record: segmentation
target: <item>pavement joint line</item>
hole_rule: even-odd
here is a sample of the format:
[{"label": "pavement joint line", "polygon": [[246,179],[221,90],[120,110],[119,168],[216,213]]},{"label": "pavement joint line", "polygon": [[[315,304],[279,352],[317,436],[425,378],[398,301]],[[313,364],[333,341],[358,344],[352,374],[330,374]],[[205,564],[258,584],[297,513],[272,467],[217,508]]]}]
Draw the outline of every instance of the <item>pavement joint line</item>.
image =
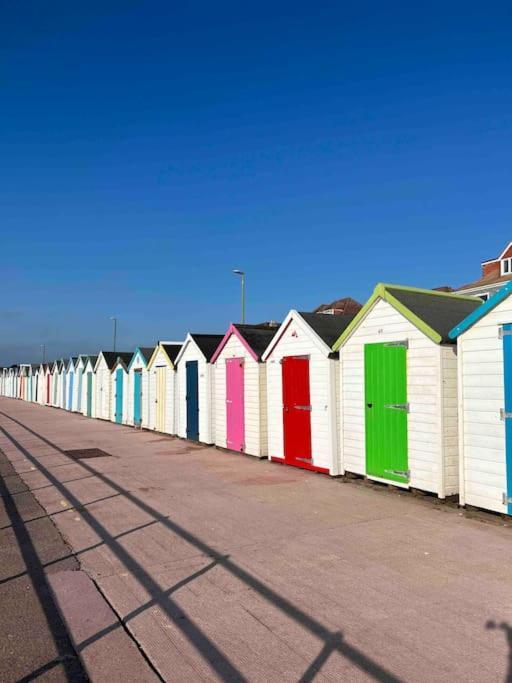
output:
[{"label": "pavement joint line", "polygon": [[[162,683],[167,683],[161,675],[156,667],[146,653],[142,645],[135,635],[125,624],[120,614],[106,595],[97,581],[93,577],[89,577],[99,593],[103,598],[118,620],[116,624],[111,625],[100,632],[101,637],[120,627],[133,642],[139,652],[150,668]],[[78,653],[100,638],[88,639],[76,645]]]},{"label": "pavement joint line", "polygon": [[[62,557],[43,564],[42,566],[46,568],[75,556],[78,558],[78,556],[98,548],[104,545],[104,541],[102,541],[78,550],[74,550],[69,554]],[[136,532],[153,525],[159,524],[160,522],[156,520],[138,526],[120,533],[120,534],[114,536],[115,540]],[[26,571],[0,580],[0,585],[1,585],[17,578],[23,577],[27,573]],[[6,529],[12,527],[9,524],[8,526],[0,527],[0,530]],[[106,577],[115,575],[115,573],[107,575],[102,575],[102,577]]]},{"label": "pavement joint line", "polygon": [[[117,614],[120,623],[111,625],[81,643],[76,644],[77,650],[80,651],[105,635],[122,625],[126,628],[129,621],[135,618],[152,607],[159,605],[159,598],[153,598],[131,611],[123,617]],[[181,588],[190,583],[197,578],[205,574],[220,564],[214,559],[212,562],[186,577],[167,589],[162,589],[160,598],[169,596]],[[103,574],[102,578],[106,578]]]},{"label": "pavement joint line", "polygon": [[[218,560],[221,565],[234,576],[254,590],[272,605],[280,610],[326,643],[332,640],[333,634],[328,628],[245,569],[229,559],[223,562],[221,554],[201,539],[171,519],[167,519],[163,524],[176,534],[206,554]],[[220,675],[225,675],[226,665],[233,681],[247,681],[230,661],[201,630],[192,620],[188,620],[188,627],[192,626],[195,639],[199,638],[199,643],[194,641],[190,633],[186,633],[179,619],[172,620],[191,641],[202,656]],[[341,639],[335,650],[353,662],[358,668],[372,676],[375,680],[387,683],[401,683],[401,679],[395,676],[388,670],[371,659],[356,647],[349,644]],[[154,518],[159,517],[159,513],[143,501],[124,489],[105,474],[97,472],[97,476]],[[149,592],[159,592],[159,586],[123,547],[119,545],[116,554],[124,556],[124,562],[140,568],[137,578],[143,584],[141,577],[145,576],[145,589]],[[0,415],[37,437],[44,443],[65,455],[63,449],[15,418],[0,410]],[[36,458],[1,425],[0,431],[33,462],[41,467]],[[101,529],[108,535],[108,531],[100,524],[88,510],[84,510],[83,517],[89,517],[89,524]],[[206,647],[216,653],[215,658],[207,657],[201,648]],[[89,471],[95,472],[86,462],[81,462],[80,466]],[[58,487],[66,489],[59,481]],[[170,601],[172,606],[176,608],[175,602]]]},{"label": "pavement joint line", "polygon": [[[2,477],[0,477],[0,489],[4,494],[4,505],[6,513],[11,521],[22,561],[27,569],[26,573],[29,579],[56,649],[58,657],[20,680],[32,681],[38,675],[62,663],[68,680],[85,680],[81,663],[73,647],[66,627],[60,615],[55,601],[50,590],[47,576],[36,548],[13,498],[9,496]],[[56,531],[63,540],[63,537],[55,525]],[[0,453],[8,459],[4,452],[0,448]]]},{"label": "pavement joint line", "polygon": [[[180,617],[184,613],[175,602],[168,597],[166,606],[160,605],[169,617],[196,649],[199,654],[217,673],[221,678],[240,683],[247,683],[247,680],[228,658],[190,617],[184,620]],[[108,544],[109,548],[120,560],[149,594],[155,596],[160,595],[161,587],[130,553],[114,539],[105,527],[94,516],[89,510],[85,509],[82,516],[89,524]],[[0,430],[23,453],[33,462],[44,469],[44,465],[37,463],[37,458],[32,454],[12,435],[1,425]],[[68,490],[59,482],[55,485],[64,491]],[[16,423],[15,419],[1,412],[0,414]],[[87,463],[83,462],[79,464],[85,469],[90,469]],[[74,498],[73,494],[68,493],[68,498]],[[48,472],[47,476],[51,479],[52,475]],[[24,427],[30,432],[30,428]],[[40,439],[44,441],[44,436]],[[58,446],[53,446],[58,450]]]}]

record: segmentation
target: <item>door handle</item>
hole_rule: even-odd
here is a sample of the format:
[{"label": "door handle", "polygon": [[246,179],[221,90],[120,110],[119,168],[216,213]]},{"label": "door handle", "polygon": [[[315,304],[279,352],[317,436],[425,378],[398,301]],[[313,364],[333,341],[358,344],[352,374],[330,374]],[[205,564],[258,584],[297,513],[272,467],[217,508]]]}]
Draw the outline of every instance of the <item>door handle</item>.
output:
[{"label": "door handle", "polygon": [[369,408],[373,408],[373,403],[367,403],[367,407]]}]

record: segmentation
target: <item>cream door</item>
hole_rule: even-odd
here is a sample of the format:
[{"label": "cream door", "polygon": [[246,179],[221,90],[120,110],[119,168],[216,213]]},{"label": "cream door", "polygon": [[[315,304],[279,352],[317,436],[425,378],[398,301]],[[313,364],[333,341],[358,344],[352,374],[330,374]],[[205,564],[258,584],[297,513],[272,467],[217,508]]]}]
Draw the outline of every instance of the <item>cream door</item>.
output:
[{"label": "cream door", "polygon": [[156,431],[165,432],[166,400],[166,388],[167,370],[166,366],[156,367]]}]

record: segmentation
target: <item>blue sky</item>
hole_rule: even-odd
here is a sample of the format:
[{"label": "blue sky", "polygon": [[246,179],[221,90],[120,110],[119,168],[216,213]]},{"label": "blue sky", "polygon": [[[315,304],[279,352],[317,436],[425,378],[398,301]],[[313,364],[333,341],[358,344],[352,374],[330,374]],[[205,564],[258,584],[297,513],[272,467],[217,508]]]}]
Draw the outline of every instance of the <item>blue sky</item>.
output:
[{"label": "blue sky", "polygon": [[189,330],[222,333],[239,315],[239,282],[231,269],[246,269],[248,321],[282,318],[290,308],[311,309],[319,303],[349,295],[364,302],[378,280],[418,286],[459,285],[478,277],[480,260],[496,256],[512,236],[511,216],[512,112],[512,10],[508,4],[436,3],[416,7],[414,3],[249,3],[97,2],[6,3],[0,25],[0,201],[2,300],[0,307],[0,364],[40,360],[40,344],[46,343],[49,358],[110,347],[112,314],[119,318],[119,346],[126,350],[161,339],[179,339]]}]

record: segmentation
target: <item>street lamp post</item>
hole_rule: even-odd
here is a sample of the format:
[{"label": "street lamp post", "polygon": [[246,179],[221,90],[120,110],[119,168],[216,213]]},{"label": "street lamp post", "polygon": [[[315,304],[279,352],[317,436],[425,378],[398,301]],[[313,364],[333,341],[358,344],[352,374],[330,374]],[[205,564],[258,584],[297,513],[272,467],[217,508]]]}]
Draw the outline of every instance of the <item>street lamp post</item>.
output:
[{"label": "street lamp post", "polygon": [[109,319],[113,321],[113,350],[115,353],[116,349],[117,331],[117,318],[113,316],[109,317],[111,318]]},{"label": "street lamp post", "polygon": [[44,365],[46,358],[46,348],[45,344],[41,344],[40,346],[42,353],[42,362]]},{"label": "street lamp post", "polygon": [[238,269],[233,269],[233,273],[241,277],[241,317],[241,321],[243,325],[245,322],[245,272]]}]

